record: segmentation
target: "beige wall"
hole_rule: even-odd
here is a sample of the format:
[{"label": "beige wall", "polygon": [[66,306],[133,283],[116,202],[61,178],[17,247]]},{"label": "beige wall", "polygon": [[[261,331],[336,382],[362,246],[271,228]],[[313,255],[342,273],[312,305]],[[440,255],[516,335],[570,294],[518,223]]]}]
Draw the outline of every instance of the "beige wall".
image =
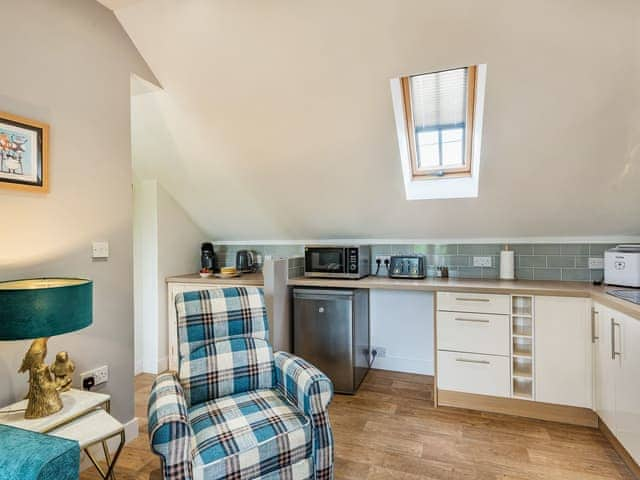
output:
[{"label": "beige wall", "polygon": [[[117,15],[167,91],[138,104],[133,128],[147,134],[134,144],[140,176],[158,179],[213,238],[232,240],[254,239],[295,240],[334,238],[504,239],[508,238],[620,236],[640,234],[639,210],[628,207],[640,203],[640,153],[637,123],[638,85],[638,0],[324,0],[190,0],[145,0],[117,11]],[[477,199],[406,201],[404,192],[388,80],[402,74],[415,73],[482,62],[488,66],[479,195]]]},{"label": "beige wall", "polygon": [[[104,390],[113,395],[113,410],[119,419],[127,421],[133,417],[133,312],[132,289],[132,186],[130,132],[130,72],[155,80],[148,68],[111,12],[95,2],[86,0],[19,1],[2,4],[2,19],[12,19],[0,31],[0,43],[3,47],[3,68],[0,77],[0,110],[40,120],[50,124],[50,193],[45,195],[0,189],[0,279],[60,275],[88,277],[94,281],[94,321],[92,326],[79,332],[52,338],[49,344],[49,360],[60,349],[69,350],[79,372],[105,364],[110,366],[110,381]],[[29,342],[0,342],[0,405],[19,399],[26,393],[27,376],[16,373]],[[107,240],[110,244],[110,258],[106,261],[91,261],[91,240]]]}]

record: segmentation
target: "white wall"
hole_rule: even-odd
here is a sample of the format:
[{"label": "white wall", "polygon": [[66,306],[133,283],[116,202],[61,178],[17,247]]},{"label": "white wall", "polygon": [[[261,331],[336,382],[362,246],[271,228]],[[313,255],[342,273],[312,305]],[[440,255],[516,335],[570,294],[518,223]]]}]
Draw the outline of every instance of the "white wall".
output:
[{"label": "white wall", "polygon": [[[333,238],[406,238],[435,239],[622,236],[640,234],[639,210],[619,206],[640,204],[640,131],[637,120],[639,101],[637,22],[640,4],[637,0],[349,0],[247,0],[240,2],[221,0],[146,0],[118,10],[117,15],[162,82],[167,92],[140,101],[133,129],[141,133],[134,145],[138,173],[144,178],[156,178],[215,240],[295,240]],[[404,193],[389,84],[391,77],[483,62],[488,66],[479,193],[478,199],[406,201]]]},{"label": "white wall", "polygon": [[134,188],[134,261],[135,320],[136,368],[140,371],[156,373],[166,370],[168,365],[167,312],[166,277],[198,271],[200,262],[200,244],[207,238],[193,223],[187,214],[163,188],[154,180],[136,181]]},{"label": "white wall", "polygon": [[431,375],[434,375],[434,312],[433,293],[426,292],[377,290],[371,289],[370,296],[371,348],[382,347],[387,351],[385,357],[376,357],[373,368]]},{"label": "white wall", "polygon": [[157,373],[158,360],[158,316],[159,312],[158,271],[158,186],[155,180],[140,181],[136,179],[134,186],[134,271],[135,365],[136,373],[146,372]]},{"label": "white wall", "polygon": [[[94,283],[94,324],[80,332],[53,337],[49,343],[49,361],[58,350],[68,350],[77,367],[76,373],[106,364],[110,366],[110,380],[104,390],[112,394],[112,412],[123,422],[134,416],[133,356],[132,239],[132,219],[130,119],[130,76],[132,71],[155,82],[154,77],[111,12],[93,1],[79,0],[25,0],[18,2],[2,2],[2,12],[5,28],[0,29],[0,45],[13,60],[4,66],[0,78],[0,110],[50,123],[50,194],[39,194],[0,189],[0,280],[40,276],[78,276],[92,279]],[[27,389],[27,376],[16,373],[30,342],[0,342],[0,405],[23,398]],[[108,240],[110,245],[110,258],[106,261],[91,261],[91,240]]]}]

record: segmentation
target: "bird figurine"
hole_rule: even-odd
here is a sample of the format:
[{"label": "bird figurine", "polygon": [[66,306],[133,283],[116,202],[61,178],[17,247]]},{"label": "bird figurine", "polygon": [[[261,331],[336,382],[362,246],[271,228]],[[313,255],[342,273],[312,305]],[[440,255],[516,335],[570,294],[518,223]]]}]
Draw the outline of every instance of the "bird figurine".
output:
[{"label": "bird figurine", "polygon": [[25,355],[18,373],[30,372],[34,368],[44,363],[47,353],[47,338],[38,338],[33,341],[29,349]]},{"label": "bird figurine", "polygon": [[57,387],[60,392],[68,391],[72,385],[72,375],[75,370],[75,365],[65,350],[56,354],[55,362],[51,365],[50,369],[54,377]]},{"label": "bird figurine", "polygon": [[49,366],[41,364],[32,368],[31,372],[33,376],[30,391],[30,396],[25,415],[27,419],[39,418],[50,415],[62,409],[63,405],[57,390],[56,382],[52,377]]}]

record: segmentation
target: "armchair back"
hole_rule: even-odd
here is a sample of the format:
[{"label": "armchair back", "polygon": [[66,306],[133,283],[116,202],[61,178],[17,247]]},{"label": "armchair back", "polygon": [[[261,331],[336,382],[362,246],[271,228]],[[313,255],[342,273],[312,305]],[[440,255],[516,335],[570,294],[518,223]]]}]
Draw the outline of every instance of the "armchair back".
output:
[{"label": "armchair back", "polygon": [[175,296],[179,350],[179,378],[189,406],[231,394],[274,386],[274,365],[273,352],[268,340],[268,320],[262,290],[254,287],[238,288],[233,287],[184,292]]}]

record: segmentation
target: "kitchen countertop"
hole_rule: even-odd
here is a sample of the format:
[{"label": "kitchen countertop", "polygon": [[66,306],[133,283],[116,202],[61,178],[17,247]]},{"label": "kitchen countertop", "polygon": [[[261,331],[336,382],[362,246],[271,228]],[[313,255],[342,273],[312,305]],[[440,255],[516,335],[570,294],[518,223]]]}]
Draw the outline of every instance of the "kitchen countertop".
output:
[{"label": "kitchen countertop", "polygon": [[264,287],[264,280],[263,275],[260,271],[256,273],[245,273],[238,277],[231,278],[205,277],[200,277],[199,273],[195,273],[168,277],[166,279],[166,283],[192,283],[218,285],[232,285],[253,286]]},{"label": "kitchen countertop", "polygon": [[545,295],[591,298],[597,302],[640,320],[640,306],[607,294],[607,290],[623,288],[610,286],[595,286],[587,282],[547,281],[459,279],[452,278],[400,279],[370,276],[357,280],[299,277],[293,278],[288,281],[288,286],[309,287],[358,288],[399,290],[464,292],[508,294]]}]

